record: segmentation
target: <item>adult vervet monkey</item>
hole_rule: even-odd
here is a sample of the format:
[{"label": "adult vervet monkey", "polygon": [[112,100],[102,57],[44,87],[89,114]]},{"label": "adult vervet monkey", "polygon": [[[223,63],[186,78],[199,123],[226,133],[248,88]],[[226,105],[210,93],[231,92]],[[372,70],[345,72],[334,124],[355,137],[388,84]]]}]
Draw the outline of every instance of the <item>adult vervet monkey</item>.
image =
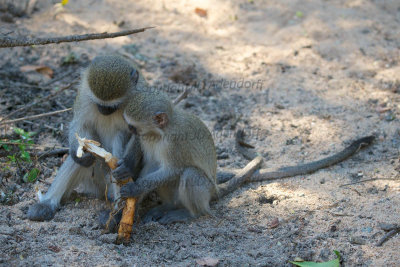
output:
[{"label": "adult vervet monkey", "polygon": [[99,197],[104,197],[104,193],[107,187],[109,197],[115,200],[119,198],[119,187],[112,183],[109,174],[109,168],[102,162],[89,153],[85,153],[82,158],[77,158],[76,153],[78,146],[75,134],[88,139],[99,141],[106,150],[111,151],[113,155],[119,158],[124,158],[124,151],[128,141],[132,143],[131,147],[139,149],[137,158],[135,151],[130,151],[126,161],[135,173],[136,160],[140,161],[140,149],[134,145],[135,137],[131,140],[131,134],[122,116],[126,99],[138,88],[146,88],[146,83],[139,71],[133,64],[118,56],[108,55],[106,56],[97,56],[83,73],[73,109],[74,114],[69,129],[69,140],[70,152],[68,157],[59,169],[53,182],[45,195],[39,195],[39,202],[31,206],[28,211],[27,216],[30,220],[40,221],[49,220],[53,218],[62,198],[66,197],[79,185],[83,185],[85,192],[94,194]]}]

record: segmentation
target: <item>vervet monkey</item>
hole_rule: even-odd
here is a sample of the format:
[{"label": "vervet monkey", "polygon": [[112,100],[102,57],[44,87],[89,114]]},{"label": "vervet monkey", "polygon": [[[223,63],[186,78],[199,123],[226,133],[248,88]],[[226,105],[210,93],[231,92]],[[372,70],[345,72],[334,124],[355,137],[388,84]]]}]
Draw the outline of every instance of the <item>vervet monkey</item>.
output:
[{"label": "vervet monkey", "polygon": [[[125,147],[128,142],[133,143],[129,146],[134,148],[135,138],[131,138],[131,134],[122,116],[126,99],[138,88],[143,88],[147,85],[138,70],[133,64],[118,56],[109,55],[105,56],[97,56],[83,73],[73,109],[74,114],[69,129],[69,140],[70,154],[60,168],[53,182],[45,195],[39,195],[39,202],[29,208],[27,215],[28,219],[38,221],[49,220],[53,218],[62,198],[67,197],[78,185],[83,184],[85,192],[94,194],[98,197],[103,197],[107,186],[109,197],[115,199],[119,198],[119,188],[109,179],[109,168],[102,162],[89,153],[85,153],[81,159],[76,156],[78,145],[75,134],[88,139],[99,141],[106,150],[111,151],[113,155],[119,158],[124,158]],[[132,167],[130,171],[135,172],[135,151],[130,151],[129,156],[125,161]],[[140,157],[140,149],[137,157]]]},{"label": "vervet monkey", "polygon": [[[129,100],[125,109],[124,117],[132,132],[138,136],[143,153],[143,168],[138,179],[123,186],[120,191],[121,197],[142,197],[155,189],[162,201],[161,205],[150,210],[143,218],[143,222],[155,221],[164,224],[188,220],[210,212],[209,204],[211,200],[229,193],[236,189],[244,182],[258,181],[309,173],[341,161],[355,153],[364,144],[372,143],[373,137],[367,137],[358,140],[341,152],[325,159],[307,164],[283,168],[275,172],[259,171],[246,180],[238,177],[233,178],[223,185],[217,185],[216,171],[217,163],[215,148],[211,133],[200,119],[174,106],[165,95],[159,92],[143,92],[136,91]],[[124,166],[113,171],[113,176],[118,180],[123,180],[130,176]],[[220,180],[228,180],[224,178]]]}]

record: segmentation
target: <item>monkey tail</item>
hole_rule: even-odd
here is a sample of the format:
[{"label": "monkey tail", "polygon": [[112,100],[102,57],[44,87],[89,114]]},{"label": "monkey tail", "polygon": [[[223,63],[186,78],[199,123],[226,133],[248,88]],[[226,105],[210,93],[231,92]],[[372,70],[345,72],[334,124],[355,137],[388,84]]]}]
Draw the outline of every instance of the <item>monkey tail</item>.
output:
[{"label": "monkey tail", "polygon": [[235,190],[245,182],[253,182],[270,180],[308,174],[312,173],[316,171],[333,165],[343,161],[359,151],[359,150],[372,144],[375,138],[374,136],[368,136],[356,140],[343,150],[333,155],[320,160],[300,165],[284,167],[282,167],[274,171],[269,171],[265,169],[256,170],[262,162],[258,159],[261,157],[257,157],[250,162],[245,168],[237,173],[222,172],[217,174],[217,179],[219,186],[219,197],[222,197]]},{"label": "monkey tail", "polygon": [[246,165],[246,167],[241,170],[228,181],[219,185],[218,188],[218,193],[217,197],[221,198],[222,197],[226,195],[235,190],[245,182],[250,179],[251,175],[259,168],[262,163],[263,159],[261,156],[258,156],[255,158]]}]

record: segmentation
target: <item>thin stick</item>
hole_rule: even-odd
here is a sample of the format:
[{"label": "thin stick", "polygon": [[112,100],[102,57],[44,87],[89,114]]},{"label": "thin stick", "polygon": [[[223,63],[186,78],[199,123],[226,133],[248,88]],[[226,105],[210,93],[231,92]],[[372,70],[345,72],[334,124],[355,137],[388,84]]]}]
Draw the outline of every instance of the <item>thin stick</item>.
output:
[{"label": "thin stick", "polygon": [[13,123],[25,120],[29,120],[36,119],[48,116],[50,116],[65,112],[72,110],[72,108],[68,108],[66,109],[60,110],[52,112],[45,113],[36,115],[30,116],[25,117],[12,120],[11,120],[0,122],[0,125],[10,124]]},{"label": "thin stick", "polygon": [[[235,136],[236,142],[236,148],[241,155],[248,160],[250,160],[254,159],[257,155],[257,154],[254,150],[254,148],[255,147],[249,144],[244,141],[244,136],[245,134],[243,129],[241,129],[237,131]],[[252,150],[247,149],[247,148],[251,148]]]},{"label": "thin stick", "polygon": [[65,147],[55,146],[47,146],[36,144],[31,144],[15,142],[7,141],[1,141],[0,139],[0,144],[11,145],[25,145],[30,147],[28,148],[33,147],[30,149],[39,149],[52,148],[66,149]]},{"label": "thin stick", "polygon": [[155,28],[153,27],[146,27],[144,28],[136,29],[117,32],[111,33],[103,32],[105,33],[95,33],[80,35],[72,35],[59,37],[33,38],[29,39],[25,37],[15,37],[13,38],[4,36],[0,38],[0,48],[9,47],[27,46],[36,45],[44,45],[52,43],[56,43],[56,44],[64,42],[76,42],[89,40],[102,39],[113,38],[123,36],[130,35],[138,33],[143,32],[148,29]]},{"label": "thin stick", "polygon": [[75,82],[73,82],[61,88],[61,89],[54,92],[50,94],[46,97],[33,102],[18,109],[8,114],[3,118],[0,121],[3,121],[7,119],[16,113],[17,113],[23,110],[28,110],[32,107],[40,103],[46,102],[47,101],[54,97],[65,90],[70,88],[73,85],[77,83]]},{"label": "thin stick", "polygon": [[400,179],[398,178],[370,178],[372,179],[367,179],[354,182],[340,185],[339,187],[343,187],[356,184],[372,181],[383,180],[399,180],[400,182]]},{"label": "thin stick", "polygon": [[173,102],[174,105],[176,105],[180,102],[187,97],[190,91],[189,89],[185,88],[184,92],[181,93]]},{"label": "thin stick", "polygon": [[65,154],[69,153],[69,149],[67,148],[63,148],[59,149],[55,149],[47,151],[41,152],[40,151],[37,155],[39,160],[39,158],[41,159],[53,156],[61,156]]},{"label": "thin stick", "polygon": [[376,245],[377,246],[381,246],[388,240],[396,234],[400,232],[400,227],[399,227],[397,228],[396,228],[390,231],[382,237]]},{"label": "thin stick", "polygon": [[76,71],[74,68],[73,70],[71,70],[58,77],[51,80],[43,84],[43,86],[48,86],[56,82],[61,80],[70,75]]}]

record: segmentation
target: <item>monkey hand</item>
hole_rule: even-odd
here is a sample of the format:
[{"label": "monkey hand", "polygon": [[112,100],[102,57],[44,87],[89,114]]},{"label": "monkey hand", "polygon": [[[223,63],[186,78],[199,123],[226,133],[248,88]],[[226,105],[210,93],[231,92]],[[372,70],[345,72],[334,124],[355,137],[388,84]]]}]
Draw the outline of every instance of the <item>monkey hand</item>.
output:
[{"label": "monkey hand", "polygon": [[112,170],[112,174],[115,179],[119,182],[123,181],[131,177],[132,177],[132,172],[130,168],[129,169],[129,164],[124,160],[119,160],[118,162],[118,166],[116,169]]},{"label": "monkey hand", "polygon": [[76,149],[71,149],[70,152],[70,154],[73,160],[78,164],[84,167],[90,167],[94,162],[96,158],[92,154],[88,153],[84,153],[82,157],[81,158],[77,157],[76,153]]},{"label": "monkey hand", "polygon": [[137,197],[145,192],[144,191],[136,182],[129,182],[121,187],[120,192],[121,197],[124,198]]}]

